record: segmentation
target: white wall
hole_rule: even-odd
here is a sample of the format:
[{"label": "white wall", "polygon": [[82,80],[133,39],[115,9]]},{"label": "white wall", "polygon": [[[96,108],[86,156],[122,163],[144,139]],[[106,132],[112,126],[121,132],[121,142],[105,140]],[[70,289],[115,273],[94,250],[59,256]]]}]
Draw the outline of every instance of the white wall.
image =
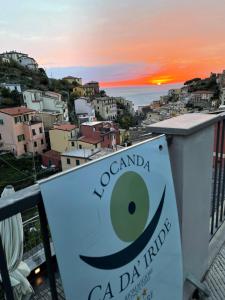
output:
[{"label": "white wall", "polygon": [[75,110],[76,114],[88,114],[86,115],[95,117],[95,111],[90,102],[89,104],[88,101],[86,99],[80,98],[75,100],[74,99]]}]

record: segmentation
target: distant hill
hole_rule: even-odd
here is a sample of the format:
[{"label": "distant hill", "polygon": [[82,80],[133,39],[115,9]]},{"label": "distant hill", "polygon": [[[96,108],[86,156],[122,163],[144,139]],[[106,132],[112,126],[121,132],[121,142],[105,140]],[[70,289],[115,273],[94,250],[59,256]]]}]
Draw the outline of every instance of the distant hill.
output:
[{"label": "distant hill", "polygon": [[29,70],[28,68],[21,66],[15,62],[11,61],[10,63],[5,63],[1,61],[0,62],[0,83],[16,83],[21,84],[22,88],[25,89],[31,89],[29,88],[35,89],[48,90],[49,86],[49,80],[44,70],[45,69],[40,68],[36,71]]},{"label": "distant hill", "polygon": [[217,78],[216,74],[212,73],[211,72],[211,76],[205,79],[197,78],[192,79],[185,82],[184,85],[187,85],[188,87],[189,92],[193,92],[201,90],[205,90],[212,91],[216,94],[214,95],[218,95],[219,91],[219,88],[217,82]]}]

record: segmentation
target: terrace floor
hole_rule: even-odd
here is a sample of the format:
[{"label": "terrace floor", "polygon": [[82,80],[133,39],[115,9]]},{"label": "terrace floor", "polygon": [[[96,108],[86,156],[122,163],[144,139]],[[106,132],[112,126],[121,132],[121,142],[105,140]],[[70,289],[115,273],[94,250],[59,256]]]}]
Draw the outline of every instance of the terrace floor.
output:
[{"label": "terrace floor", "polygon": [[[48,278],[45,276],[41,276],[36,278],[34,284],[35,285],[34,287],[33,285],[35,294],[32,296],[31,300],[48,300],[52,299],[51,296]],[[58,295],[58,300],[65,300],[64,292],[63,289],[62,285],[61,280],[58,274],[56,274],[56,284]]]},{"label": "terrace floor", "polygon": [[206,299],[213,300],[224,300],[225,298],[225,243],[224,243],[221,248],[219,252],[212,263],[206,275],[204,280],[204,284],[208,289],[210,293],[210,297]]}]

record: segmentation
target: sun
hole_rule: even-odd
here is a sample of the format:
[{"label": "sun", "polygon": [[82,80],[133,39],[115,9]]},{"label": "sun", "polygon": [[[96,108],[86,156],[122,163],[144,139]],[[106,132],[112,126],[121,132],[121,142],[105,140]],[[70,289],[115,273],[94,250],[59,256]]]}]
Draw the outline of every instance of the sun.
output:
[{"label": "sun", "polygon": [[160,86],[161,84],[161,82],[158,82],[157,85]]}]

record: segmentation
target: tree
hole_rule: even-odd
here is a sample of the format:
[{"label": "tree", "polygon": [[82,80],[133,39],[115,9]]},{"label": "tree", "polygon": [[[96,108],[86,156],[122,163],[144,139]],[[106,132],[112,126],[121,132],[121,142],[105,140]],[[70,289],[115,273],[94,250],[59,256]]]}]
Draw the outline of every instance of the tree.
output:
[{"label": "tree", "polygon": [[105,91],[106,90],[100,90],[99,95],[100,93],[100,97],[105,97],[107,95]]},{"label": "tree", "polygon": [[10,90],[6,88],[2,88],[1,90],[1,94],[3,98],[10,98]]},{"label": "tree", "polygon": [[21,96],[21,95],[17,90],[13,90],[12,92],[11,90],[10,97],[13,101],[15,105],[21,105],[21,99],[22,101]]},{"label": "tree", "polygon": [[117,118],[117,123],[118,121],[119,125],[122,129],[125,129],[128,130],[130,126],[131,127],[135,125],[136,125],[135,119],[134,118],[131,114],[127,113],[123,115],[122,115]]},{"label": "tree", "polygon": [[190,80],[189,80],[184,83],[184,85],[189,85],[196,82],[201,81],[201,78],[194,78]]}]

